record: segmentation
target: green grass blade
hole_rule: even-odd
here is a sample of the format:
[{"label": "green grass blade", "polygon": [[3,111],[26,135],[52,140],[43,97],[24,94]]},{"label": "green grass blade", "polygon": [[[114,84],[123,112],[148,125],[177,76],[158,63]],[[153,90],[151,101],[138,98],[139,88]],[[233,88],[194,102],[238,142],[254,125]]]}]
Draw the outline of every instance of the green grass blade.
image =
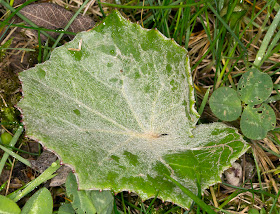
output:
[{"label": "green grass blade", "polygon": [[113,208],[114,212],[112,213],[118,214],[119,212],[117,208],[116,201],[115,199],[114,201],[114,207]]},{"label": "green grass blade", "polygon": [[38,53],[39,51],[38,55],[37,60],[38,58],[38,63],[41,63],[42,61],[42,50],[41,37],[41,33],[39,29],[38,32],[38,39],[39,49]]},{"label": "green grass blade", "polygon": [[[267,49],[266,54],[263,58],[260,64],[262,64],[267,60],[268,60],[269,57],[273,55],[273,54],[278,52],[280,48],[280,44],[278,42],[280,38],[280,31],[278,31],[276,35],[275,35],[268,48]],[[276,46],[276,47],[274,50],[273,48]]]},{"label": "green grass blade", "polygon": [[[191,33],[193,28],[191,30],[191,8],[186,8],[185,10],[184,8],[183,16],[182,21],[183,19],[182,26],[179,38],[179,44],[182,45],[183,40],[183,36],[185,36],[185,48],[188,49],[188,46]],[[194,28],[194,23],[193,26]]]},{"label": "green grass blade", "polygon": [[3,22],[1,22],[7,25],[11,25],[11,27],[17,27],[29,29],[44,31],[50,32],[63,33],[69,35],[74,35],[75,37],[76,33],[68,31],[58,30],[54,29],[50,29],[38,27],[27,26],[23,24],[14,24],[8,23],[5,21]]},{"label": "green grass blade", "polygon": [[123,192],[121,192],[121,199],[124,212],[124,214],[126,214],[126,210],[125,203],[124,199]]},{"label": "green grass blade", "polygon": [[208,1],[199,1],[199,2],[188,4],[180,5],[176,5],[160,6],[140,6],[142,5],[137,6],[123,5],[113,4],[102,2],[100,3],[103,5],[116,8],[120,8],[133,9],[174,9],[190,7],[198,5],[201,5],[207,2]]},{"label": "green grass blade", "polygon": [[[170,38],[170,34],[168,25],[167,20],[168,22],[168,15],[170,14],[170,10],[168,9],[161,9],[160,11],[159,9],[159,14],[157,18],[155,19],[158,21],[160,21],[158,26],[157,27],[166,37]],[[163,1],[162,5],[166,5],[165,4],[169,2],[167,2],[164,0]],[[160,5],[161,4],[160,0],[158,0],[158,4]]]},{"label": "green grass blade", "polygon": [[1,192],[6,188],[7,184],[8,181],[6,181],[0,186],[0,190]]},{"label": "green grass blade", "polygon": [[203,100],[198,111],[198,112],[200,116],[203,112],[209,96],[209,94],[211,87],[209,87],[206,92],[203,98]]},{"label": "green grass blade", "polygon": [[[176,38],[179,26],[181,16],[182,12],[182,9],[184,8],[179,8],[178,12],[177,17],[176,23],[173,36],[174,40]],[[179,4],[181,5],[184,3],[182,2]]]},{"label": "green grass blade", "polygon": [[0,144],[0,149],[1,149],[11,156],[15,158],[26,165],[30,167],[31,167],[31,163],[27,160],[23,158],[22,157],[11,150],[1,145]]},{"label": "green grass blade", "polygon": [[[276,204],[280,195],[280,191],[279,189],[276,197],[277,198],[275,198],[273,203],[269,212],[269,214],[272,214],[274,209],[276,206]],[[276,209],[276,211],[277,211],[277,210]]]},{"label": "green grass blade", "polygon": [[[23,126],[20,126],[13,137],[10,143],[9,142],[9,146],[14,146],[18,140],[23,131]],[[1,174],[7,159],[9,155],[10,154],[5,153],[4,154],[1,159],[0,164],[0,176]]]},{"label": "green grass blade", "polygon": [[[33,2],[37,1],[38,0],[30,0],[23,3],[23,4],[16,9],[15,10],[12,6],[12,4],[8,4],[10,7],[14,9],[14,11],[9,8],[8,9],[13,12],[6,18],[5,17],[5,22],[7,22],[13,18],[21,9],[30,4]],[[2,3],[0,0],[0,5],[1,3],[4,7],[6,2],[3,1]],[[2,26],[2,23],[1,24]]]},{"label": "green grass blade", "polygon": [[101,4],[100,0],[98,0],[98,5],[101,12],[103,16],[104,19],[106,16],[106,14],[105,14]]},{"label": "green grass blade", "polygon": [[[0,38],[0,42],[2,39],[5,35],[11,26],[13,24],[11,23],[10,22],[8,26],[3,33]],[[1,26],[0,29],[1,30],[2,30]],[[1,24],[0,27],[2,24],[1,22]]]},{"label": "green grass blade", "polygon": [[[196,176],[197,179],[196,179],[198,191],[197,196],[200,200],[202,198],[201,185],[201,178],[199,173],[197,173]],[[200,207],[201,206],[197,205],[197,214],[200,214]]]},{"label": "green grass blade", "polygon": [[29,51],[34,52],[35,50],[34,49],[24,48],[1,48],[0,46],[0,50],[16,50],[25,51]]},{"label": "green grass blade", "polygon": [[[141,209],[142,208],[138,207],[135,205],[125,200],[124,199],[125,205],[126,203],[129,207],[133,207],[132,208],[140,211]],[[121,197],[117,196],[115,196],[117,199],[122,200]]]},{"label": "green grass blade", "polygon": [[[263,188],[261,178],[261,174],[259,166],[257,160],[254,150],[252,149],[253,152],[252,152],[255,164],[257,170],[257,174],[260,187],[261,190],[263,190]],[[262,194],[261,193],[262,201],[264,201],[264,195]]]},{"label": "green grass blade", "polygon": [[[65,27],[64,30],[65,31],[69,28],[72,23],[79,14],[81,11],[86,5],[90,0],[86,0],[80,7],[72,17]],[[52,47],[53,50],[56,47],[63,36],[65,34],[61,33],[56,40]],[[51,53],[51,51],[50,51],[47,58],[49,58]]]},{"label": "green grass blade", "polygon": [[[43,54],[43,61],[46,61],[47,60],[48,52],[48,47],[49,41],[47,38],[47,40],[44,47]],[[51,52],[51,49],[50,50]]]},{"label": "green grass blade", "polygon": [[3,145],[0,139],[0,143],[7,148],[9,148],[13,150],[14,151],[19,151],[17,152],[28,154],[32,156],[38,156],[41,155],[37,153],[33,153],[20,149],[19,149],[15,147],[7,145]]},{"label": "green grass blade", "polygon": [[52,165],[45,170],[40,176],[30,182],[29,183],[26,187],[26,188],[14,195],[15,194],[11,194],[13,193],[9,194],[13,196],[12,200],[16,202],[22,198],[30,192],[32,191],[41,184],[57,175],[52,173],[56,172],[55,171],[61,167],[59,161],[58,159],[56,162],[52,163]]},{"label": "green grass blade", "polygon": [[207,55],[208,57],[209,52],[212,51],[212,50],[216,44],[216,43],[218,39],[222,33],[222,31],[219,31],[218,35],[217,35],[213,41],[211,43],[208,49],[204,55],[200,58],[192,68],[192,70],[195,70],[196,68],[202,61]]},{"label": "green grass blade", "polygon": [[273,96],[272,96],[268,98],[265,102],[266,103],[272,103],[276,102],[280,100],[280,95],[278,94]]},{"label": "green grass blade", "polygon": [[[221,81],[223,77],[227,67],[228,67],[228,65],[230,61],[230,59],[228,59],[227,59],[224,66],[223,67],[223,68],[221,72],[218,76],[215,86],[215,89],[217,89],[221,83]],[[236,43],[229,54],[229,56],[230,58],[233,57],[234,54],[237,46],[237,45]]]},{"label": "green grass blade", "polygon": [[[221,62],[222,56],[223,58],[222,53],[224,53],[227,51],[223,50],[230,47],[228,44],[231,43],[226,40],[226,35],[227,33],[225,29],[226,28],[225,23],[230,23],[229,22],[229,20],[238,1],[239,0],[234,0],[236,1],[230,1],[228,2],[227,11],[225,19],[225,22],[222,22],[221,20],[223,20],[221,16],[217,14],[220,14],[219,10],[220,11],[224,5],[219,0],[219,4],[216,8],[220,9],[217,11],[216,17],[217,16],[221,22],[218,22],[217,29],[218,31],[222,31],[221,37],[218,41],[217,43],[217,47],[215,55],[216,64],[215,81],[215,89],[217,88],[218,82],[220,78],[220,81],[223,75],[223,70],[220,72],[222,66]],[[232,31],[234,35],[236,34]],[[231,28],[227,28],[230,29],[231,31]],[[231,40],[231,39],[232,38],[228,39]],[[211,43],[211,38],[210,41]],[[225,65],[224,68],[225,70]]]},{"label": "green grass blade", "polygon": [[[187,50],[188,46],[188,45],[191,33],[192,33],[196,24],[196,20],[199,15],[204,11],[205,7],[208,7],[206,6],[205,6],[200,9],[195,14],[191,19],[192,20],[189,20],[191,16],[190,12],[191,12],[190,8],[186,8],[189,10],[185,11],[188,13],[188,19],[184,19],[187,21],[183,24],[186,26],[186,31],[182,30],[181,33],[180,37],[182,38],[183,37],[183,33],[185,33],[185,47]],[[190,27],[192,23],[192,28],[190,28]],[[180,42],[182,42],[181,40]]]},{"label": "green grass blade", "polygon": [[159,191],[158,190],[156,194],[155,195],[155,196],[151,202],[147,210],[147,212],[151,212],[152,208],[153,205],[156,200],[159,193]]},{"label": "green grass blade", "polygon": [[206,26],[204,23],[204,21],[201,15],[201,14],[198,16],[203,27],[207,36],[209,41],[212,42],[211,36],[210,33],[210,29],[207,27]]},{"label": "green grass blade", "polygon": [[216,214],[216,213],[213,209],[197,196],[194,194],[189,190],[180,184],[179,182],[172,178],[168,175],[165,174],[165,176],[169,179],[175,184],[187,195],[198,205],[204,210],[208,213],[211,214]]},{"label": "green grass blade", "polygon": [[[19,12],[17,11],[16,14],[16,15],[24,21],[31,26],[35,28],[38,28],[38,26],[34,23]],[[8,4],[8,3],[3,0],[0,0],[0,4],[1,4],[5,7],[13,12],[15,12],[16,10],[17,9],[15,9]],[[55,39],[51,36],[45,32],[42,32],[42,34],[43,34],[47,37],[53,41],[55,41]]]},{"label": "green grass blade", "polygon": [[224,185],[238,190],[247,191],[253,194],[261,194],[265,195],[269,197],[275,198],[276,196],[267,192],[263,190],[257,190],[253,188],[253,185],[251,189],[248,189],[241,187],[234,186],[224,182],[221,183]]},{"label": "green grass blade", "polygon": [[272,141],[277,145],[280,145],[280,141],[277,136],[276,133],[275,128],[272,132],[272,133],[274,137],[267,137]]},{"label": "green grass blade", "polygon": [[179,207],[174,207],[172,208],[163,214],[175,213],[179,213],[174,211],[176,211],[182,208]]},{"label": "green grass blade", "polygon": [[264,150],[271,154],[272,154],[277,157],[280,158],[280,154],[278,154],[275,152],[267,148],[262,146],[262,145],[259,144],[258,146],[259,146]]},{"label": "green grass blade", "polygon": [[219,209],[221,209],[225,206],[234,198],[240,194],[244,192],[246,192],[246,190],[241,191],[237,190],[235,191],[231,194],[231,195],[227,197],[225,201],[219,206]]},{"label": "green grass blade", "polygon": [[246,48],[240,40],[236,35],[226,23],[216,11],[210,3],[207,3],[208,6],[211,10],[216,16],[219,20],[229,32],[232,35],[242,48],[246,54],[247,56],[247,50]]},{"label": "green grass blade", "polygon": [[266,50],[272,37],[273,36],[275,31],[277,27],[280,22],[280,10],[279,10],[276,15],[267,32],[263,40],[260,48],[256,56],[254,63],[255,66],[260,67],[263,61],[262,61],[266,52]]}]

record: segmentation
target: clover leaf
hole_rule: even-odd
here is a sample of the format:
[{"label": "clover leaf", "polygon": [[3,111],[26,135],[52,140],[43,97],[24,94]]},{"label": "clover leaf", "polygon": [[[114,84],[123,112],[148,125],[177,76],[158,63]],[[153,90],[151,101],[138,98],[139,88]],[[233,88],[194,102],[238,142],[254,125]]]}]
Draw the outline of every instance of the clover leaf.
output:
[{"label": "clover leaf", "polygon": [[240,125],[243,133],[246,137],[253,139],[262,139],[266,137],[268,131],[273,130],[275,126],[276,121],[276,117],[274,111],[269,105],[265,104],[260,105],[262,106],[256,107],[250,105],[246,106],[241,117]]},{"label": "clover leaf", "polygon": [[255,68],[250,68],[247,72],[243,74],[238,83],[238,93],[240,97],[241,101],[242,101],[247,104],[254,105],[260,104],[266,100],[271,94],[273,87],[273,83],[269,75],[265,73],[259,71]]},{"label": "clover leaf", "polygon": [[[240,126],[242,133],[247,137],[255,140],[262,139],[266,137],[268,131],[273,130],[276,124],[276,117],[274,112],[272,108],[268,105],[264,103],[269,97],[273,88],[273,83],[269,75],[265,73],[260,72],[255,68],[250,68],[247,72],[243,74],[238,83],[237,92],[234,89],[226,87],[221,87],[214,91],[209,101],[210,108],[217,117],[222,120],[227,121],[232,121],[237,119],[241,115]],[[241,103],[243,101],[244,109],[242,115],[241,114],[242,108]],[[257,105],[262,104],[259,106]]]},{"label": "clover leaf", "polygon": [[238,118],[241,114],[242,109],[241,102],[235,90],[231,88],[225,87],[221,87],[214,91],[214,92],[210,98],[209,103],[211,109],[216,116],[222,120],[227,121],[232,121],[238,119]]}]

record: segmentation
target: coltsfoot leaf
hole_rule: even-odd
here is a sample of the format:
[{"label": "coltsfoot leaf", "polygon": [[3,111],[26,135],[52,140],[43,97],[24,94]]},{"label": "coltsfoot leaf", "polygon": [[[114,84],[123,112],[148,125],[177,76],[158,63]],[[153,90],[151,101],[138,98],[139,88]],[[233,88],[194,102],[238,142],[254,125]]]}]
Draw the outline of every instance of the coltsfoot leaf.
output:
[{"label": "coltsfoot leaf", "polygon": [[214,91],[209,101],[209,104],[211,109],[216,116],[220,119],[226,121],[232,121],[237,119],[241,114],[242,109],[241,102],[235,90],[231,88],[225,87],[221,87]]},{"label": "coltsfoot leaf", "polygon": [[155,30],[147,30],[124,19],[119,13],[115,11],[105,19],[103,23],[88,32],[78,34],[73,41],[54,50],[50,60],[20,74],[20,78],[23,83],[24,99],[18,104],[22,110],[27,131],[27,135],[39,141],[49,149],[55,151],[65,164],[71,165],[75,169],[79,184],[79,188],[84,190],[93,189],[111,189],[116,192],[127,190],[137,192],[144,200],[154,196],[159,191],[158,197],[164,200],[172,201],[186,208],[191,205],[191,200],[174,184],[165,177],[165,173],[185,185],[196,194],[197,191],[194,173],[200,173],[202,189],[220,181],[220,175],[234,161],[247,150],[248,146],[235,129],[218,123],[195,127],[199,115],[194,108],[195,103],[187,51]]}]

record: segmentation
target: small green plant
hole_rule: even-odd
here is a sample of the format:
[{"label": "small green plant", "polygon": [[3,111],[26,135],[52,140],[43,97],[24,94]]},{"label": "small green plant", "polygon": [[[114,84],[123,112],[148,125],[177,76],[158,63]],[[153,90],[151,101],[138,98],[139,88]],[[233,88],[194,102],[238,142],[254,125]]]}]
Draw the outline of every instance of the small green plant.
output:
[{"label": "small green plant", "polygon": [[248,210],[248,214],[268,214],[266,213],[273,214],[279,214],[280,210],[279,208],[276,208],[275,204],[270,208],[266,208],[268,209],[262,208],[259,210],[255,208],[252,208]]},{"label": "small green plant", "polygon": [[[260,72],[255,68],[250,68],[249,71],[243,74],[238,83],[237,91],[231,88],[226,87],[222,87],[215,90],[211,97],[209,101],[210,107],[214,114],[220,119],[226,121],[232,121],[238,119],[241,114],[240,126],[243,133],[246,137],[257,140],[258,139],[262,139],[266,137],[268,131],[273,130],[276,124],[276,118],[275,114],[273,110],[266,102],[270,95],[272,91],[273,87],[273,83],[269,75],[265,73]],[[243,114],[242,111],[242,105],[243,107]]]},{"label": "small green plant", "polygon": [[[279,51],[280,46],[276,44],[280,38],[280,30],[275,35],[275,32],[280,21],[280,12],[279,9],[265,36],[253,63],[255,67],[251,67],[240,79],[238,83],[237,91],[225,87],[219,88],[213,93],[209,101],[210,107],[215,115],[220,119],[226,121],[231,121],[235,120],[241,115],[240,125],[243,133],[246,137],[256,140],[266,138],[267,132],[274,129],[276,124],[276,117],[274,111],[267,103],[280,100],[279,93],[275,96],[269,98],[274,87],[278,93],[279,85],[274,85],[270,77],[267,73],[261,72],[258,70],[265,60],[272,55],[274,51]],[[220,84],[222,76],[220,75],[217,81],[216,86]],[[243,113],[241,114],[241,107],[243,107]],[[225,69],[223,70],[222,74],[224,73]]]},{"label": "small green plant", "polygon": [[248,214],[266,214],[267,213],[263,207],[260,211],[258,209],[252,208],[248,210]]},{"label": "small green plant", "polygon": [[[57,174],[52,174],[61,166],[55,162],[41,175],[37,178],[29,183],[23,190],[18,190],[12,193],[7,196],[0,195],[0,213],[15,214],[20,214],[18,213],[27,214],[51,214],[53,211],[53,200],[50,192],[47,188],[42,188],[32,195],[23,207],[22,210],[19,207],[16,202],[38,186],[45,181],[55,176]],[[60,206],[58,213],[62,214],[63,213],[97,213],[99,214],[112,213],[114,202],[114,198],[110,191],[103,191],[101,192],[96,190],[80,191],[79,192],[75,176],[71,172],[68,176],[66,183],[66,192],[71,202],[65,203]]]},{"label": "small green plant", "polygon": [[[34,180],[30,182],[25,186],[17,190],[6,196],[0,195],[0,213],[6,213],[10,214],[25,213],[41,213],[45,214],[52,213],[52,198],[50,192],[45,188],[41,189],[34,194],[23,207],[22,212],[16,203],[18,201],[40,185],[41,184],[55,176],[54,172],[60,167],[59,162],[52,164],[47,170]],[[0,174],[1,174],[8,157],[10,155],[19,160],[23,163],[30,167],[31,166],[30,162],[12,151],[11,149],[16,143],[21,135],[23,131],[23,127],[20,125],[13,137],[9,133],[5,132],[1,135],[0,142],[0,148],[5,152],[1,159],[0,164]]]},{"label": "small green plant", "polygon": [[66,203],[62,204],[59,209],[58,213],[65,213],[63,212],[70,213],[88,213],[95,214],[93,213],[104,214],[111,214],[113,211],[114,202],[114,198],[111,192],[110,191],[88,190],[78,190],[78,186],[75,175],[73,173],[69,173],[68,177],[67,178],[65,186],[66,186],[66,193],[69,200],[66,200]]},{"label": "small green plant", "polygon": [[29,183],[25,186],[6,196],[0,195],[0,213],[16,214],[18,213],[27,214],[35,214],[39,213],[46,214],[51,214],[53,209],[53,202],[51,194],[48,189],[44,188],[41,189],[31,196],[21,211],[16,202],[25,196],[44,182],[50,179],[57,174],[52,174],[61,166],[57,163],[53,163],[48,169],[37,178]]},{"label": "small green plant", "polygon": [[[51,214],[53,211],[53,200],[50,192],[47,188],[42,188],[32,195],[21,210],[16,202],[26,196],[44,182],[56,176],[55,172],[60,168],[59,161],[56,161],[38,177],[23,187],[5,196],[0,195],[0,213],[15,214],[23,213],[24,214]],[[78,188],[75,176],[71,172],[66,182],[66,192],[72,202],[61,206],[58,213],[78,213],[96,213],[100,214],[104,213],[112,213],[114,199],[110,191],[96,191],[92,190],[84,191],[79,191]],[[1,135],[0,143],[7,146],[13,146],[23,132],[23,127],[20,126],[14,136],[13,138],[9,133],[5,132]],[[0,145],[0,148],[6,152],[3,156],[0,163],[0,175],[9,153],[23,163],[30,167],[31,165],[29,161],[16,154],[8,148]]]},{"label": "small green plant", "polygon": [[12,139],[12,135],[10,133],[6,132],[4,132],[3,134],[2,132],[0,139],[1,137],[1,142],[5,145],[9,145],[9,143],[10,143]]}]

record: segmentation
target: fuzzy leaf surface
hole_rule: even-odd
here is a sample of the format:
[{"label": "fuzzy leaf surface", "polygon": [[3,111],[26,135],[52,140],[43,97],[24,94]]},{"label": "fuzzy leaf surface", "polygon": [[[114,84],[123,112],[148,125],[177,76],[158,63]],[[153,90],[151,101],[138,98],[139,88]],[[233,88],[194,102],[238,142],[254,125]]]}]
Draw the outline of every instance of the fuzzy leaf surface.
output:
[{"label": "fuzzy leaf surface", "polygon": [[124,19],[116,10],[100,24],[91,31],[78,34],[73,41],[54,50],[50,60],[20,74],[20,78],[23,83],[24,98],[19,105],[24,115],[24,120],[27,130],[27,135],[39,141],[49,149],[55,151],[64,162],[74,168],[79,182],[79,188],[84,190],[93,189],[111,189],[116,192],[127,190],[137,192],[144,200],[153,197],[159,189],[158,197],[164,200],[172,201],[184,207],[189,207],[192,201],[178,187],[165,177],[165,174],[171,176],[195,193],[197,192],[195,173],[200,173],[202,189],[220,181],[220,175],[235,160],[247,150],[248,146],[234,128],[218,123],[195,127],[199,115],[194,108],[194,97],[190,69],[186,50],[165,37],[155,30],[147,30]]}]

